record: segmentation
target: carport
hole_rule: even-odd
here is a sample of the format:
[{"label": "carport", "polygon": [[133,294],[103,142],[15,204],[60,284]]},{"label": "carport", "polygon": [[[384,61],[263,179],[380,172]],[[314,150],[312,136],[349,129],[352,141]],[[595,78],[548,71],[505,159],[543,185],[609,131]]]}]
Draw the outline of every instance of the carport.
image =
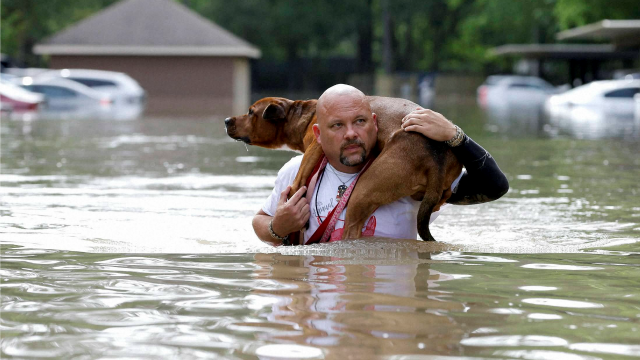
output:
[{"label": "carport", "polygon": [[607,40],[610,44],[509,44],[493,48],[492,53],[497,56],[516,56],[537,62],[536,71],[532,74],[544,78],[543,65],[545,61],[567,61],[569,70],[569,80],[579,79],[584,83],[599,79],[598,74],[603,63],[616,60],[622,61],[622,68],[632,68],[636,62],[640,60],[640,20],[604,20],[599,22],[561,32],[556,35],[557,40],[602,41]]}]

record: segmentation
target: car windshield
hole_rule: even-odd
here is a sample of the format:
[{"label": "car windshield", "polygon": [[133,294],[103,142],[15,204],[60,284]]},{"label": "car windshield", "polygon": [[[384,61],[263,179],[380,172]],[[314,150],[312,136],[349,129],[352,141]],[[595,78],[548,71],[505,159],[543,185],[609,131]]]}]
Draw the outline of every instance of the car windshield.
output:
[{"label": "car windshield", "polygon": [[27,89],[34,92],[41,93],[51,98],[67,98],[76,97],[77,93],[73,91],[59,86],[47,85],[30,85],[26,86],[22,86]]},{"label": "car windshield", "polygon": [[115,82],[106,80],[99,79],[83,78],[69,77],[68,79],[84,84],[84,85],[92,88],[105,87],[113,86],[117,86]]}]

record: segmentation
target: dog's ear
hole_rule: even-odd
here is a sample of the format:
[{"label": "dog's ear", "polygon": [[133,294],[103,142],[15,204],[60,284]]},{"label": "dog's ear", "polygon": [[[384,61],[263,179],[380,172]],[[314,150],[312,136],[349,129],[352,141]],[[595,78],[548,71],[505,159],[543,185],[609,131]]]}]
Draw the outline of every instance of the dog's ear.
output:
[{"label": "dog's ear", "polygon": [[284,107],[282,104],[270,103],[265,109],[262,116],[264,120],[271,120],[284,119],[286,116],[286,112]]}]

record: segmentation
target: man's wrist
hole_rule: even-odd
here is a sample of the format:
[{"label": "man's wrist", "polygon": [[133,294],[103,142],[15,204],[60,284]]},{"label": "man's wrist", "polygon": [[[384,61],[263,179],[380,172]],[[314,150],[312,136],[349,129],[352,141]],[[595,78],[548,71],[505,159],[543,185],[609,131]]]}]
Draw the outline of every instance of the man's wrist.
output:
[{"label": "man's wrist", "polygon": [[270,235],[273,239],[279,240],[283,242],[283,244],[289,243],[288,242],[289,234],[284,235],[286,236],[281,236],[276,233],[273,228],[273,226],[274,218],[273,217],[269,223],[268,227]]},{"label": "man's wrist", "polygon": [[456,132],[454,136],[449,140],[445,141],[445,144],[449,146],[450,147],[456,147],[460,145],[463,142],[465,135],[461,128],[456,125],[454,125],[456,130]]}]

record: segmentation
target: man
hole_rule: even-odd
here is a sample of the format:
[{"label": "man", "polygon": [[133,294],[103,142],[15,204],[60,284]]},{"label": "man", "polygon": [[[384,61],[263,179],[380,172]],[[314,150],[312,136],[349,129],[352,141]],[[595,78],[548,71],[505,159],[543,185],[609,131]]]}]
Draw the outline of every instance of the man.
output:
[{"label": "man", "polygon": [[[305,197],[306,187],[301,188],[287,202],[287,194],[301,164],[302,156],[294,157],[279,171],[274,190],[253,220],[253,227],[258,237],[263,241],[276,245],[281,245],[288,234],[301,230],[309,220],[309,226],[304,232],[302,243],[306,243],[365,166],[377,141],[377,116],[372,112],[364,94],[356,88],[340,84],[327,89],[318,100],[316,107],[317,124],[313,125],[314,134],[328,161],[326,168],[319,177],[314,188],[310,189],[311,196]],[[442,115],[426,109],[418,109],[404,117],[402,127],[407,131],[416,131],[436,141],[450,141],[457,138],[453,152],[466,169],[451,186],[457,190],[447,202],[461,204],[479,203],[497,199],[508,191],[508,182],[490,155]],[[407,197],[378,208],[368,220],[362,235],[417,239],[417,214],[420,202]],[[341,240],[346,208],[339,216],[335,228],[330,236],[330,241]],[[431,222],[438,216],[434,212]]]}]

